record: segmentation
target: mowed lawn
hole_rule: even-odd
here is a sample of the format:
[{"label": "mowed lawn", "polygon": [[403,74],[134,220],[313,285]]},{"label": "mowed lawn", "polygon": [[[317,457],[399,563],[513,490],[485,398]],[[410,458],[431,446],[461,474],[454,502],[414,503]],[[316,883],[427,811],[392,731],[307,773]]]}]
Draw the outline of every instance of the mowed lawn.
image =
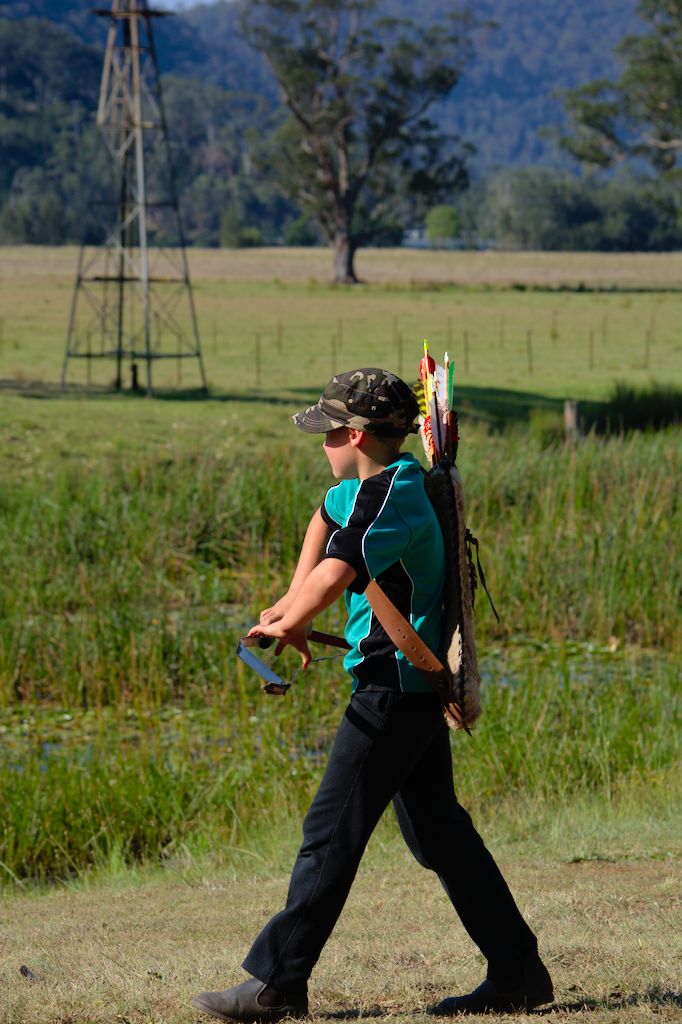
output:
[{"label": "mowed lawn", "polygon": [[[116,1024],[186,1024],[208,1019],[191,1008],[190,996],[203,989],[223,988],[245,979],[240,963],[259,928],[284,903],[294,834],[245,860],[241,872],[222,872],[190,863],[171,863],[162,874],[124,876],[105,885],[93,883],[41,895],[4,898],[0,933],[0,1020],[5,1024]],[[491,845],[519,903],[535,930],[555,983],[556,1005],[541,1012],[552,1021],[631,1024],[680,1020],[680,877],[672,819],[664,814],[657,824],[607,812],[601,820],[557,806],[537,822],[521,803],[515,828],[529,833],[525,841],[509,841],[510,823],[491,831]],[[384,826],[372,841],[344,911],[314,973],[310,990],[312,1018],[316,1020],[381,1018],[426,1022],[426,1009],[446,995],[465,992],[480,982],[485,970],[483,959],[466,935],[435,878],[417,866],[398,839]],[[28,966],[36,979],[27,981],[18,968]]]}]

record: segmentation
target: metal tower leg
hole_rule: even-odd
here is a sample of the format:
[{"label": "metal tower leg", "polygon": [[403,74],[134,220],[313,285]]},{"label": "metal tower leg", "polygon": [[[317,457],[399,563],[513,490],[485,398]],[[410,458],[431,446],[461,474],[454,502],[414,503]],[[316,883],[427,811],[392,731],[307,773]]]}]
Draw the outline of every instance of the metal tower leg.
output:
[{"label": "metal tower leg", "polygon": [[95,11],[109,20],[109,25],[99,99],[97,122],[110,157],[111,180],[91,202],[91,212],[97,212],[102,223],[103,242],[98,246],[81,244],[62,372],[62,387],[65,386],[71,358],[114,360],[115,368],[114,387],[122,389],[125,365],[129,363],[134,387],[137,383],[137,365],[144,362],[147,395],[153,394],[153,362],[165,359],[196,360],[201,386],[207,389],[196,311],[190,279],[152,29],[152,20],[170,12],[151,10],[146,0],[111,0],[111,9]]}]

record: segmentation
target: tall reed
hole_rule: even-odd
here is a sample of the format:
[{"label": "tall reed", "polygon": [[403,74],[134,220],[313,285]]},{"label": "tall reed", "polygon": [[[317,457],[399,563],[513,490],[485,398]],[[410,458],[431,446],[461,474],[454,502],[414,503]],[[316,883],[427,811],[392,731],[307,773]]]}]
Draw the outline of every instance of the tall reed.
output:
[{"label": "tall reed", "polygon": [[[0,592],[0,705],[48,700],[67,706],[94,707],[125,701],[157,707],[167,700],[200,701],[219,696],[233,671],[235,637],[286,586],[308,518],[331,481],[318,453],[298,454],[280,444],[255,457],[222,459],[188,452],[168,461],[138,455],[91,470],[57,466],[49,489],[39,477],[0,482],[0,553],[4,582]],[[682,632],[678,610],[682,583],[678,538],[682,535],[682,510],[678,490],[682,461],[679,431],[544,449],[525,432],[501,436],[471,435],[461,447],[470,526],[481,540],[484,568],[502,620],[497,627],[479,595],[478,630],[484,644],[524,634],[541,639],[613,642],[678,649]],[[340,612],[329,617],[339,625]]]},{"label": "tall reed", "polygon": [[[301,812],[319,781],[329,744],[348,695],[348,683],[338,665],[315,667],[286,699],[268,698],[259,693],[256,679],[240,672],[225,689],[224,702],[201,709],[170,707],[156,711],[113,709],[67,714],[41,708],[0,715],[3,744],[0,759],[0,875],[9,880],[63,878],[115,858],[128,863],[209,852],[217,860],[230,861],[236,849],[249,849],[264,831],[272,832]],[[484,714],[471,739],[460,733],[452,737],[456,784],[461,801],[477,812],[525,794],[554,802],[588,792],[616,802],[622,790],[639,780],[646,795],[675,781],[672,772],[679,749],[674,723],[680,712],[679,664],[659,658],[530,645],[507,650],[484,662]]]}]

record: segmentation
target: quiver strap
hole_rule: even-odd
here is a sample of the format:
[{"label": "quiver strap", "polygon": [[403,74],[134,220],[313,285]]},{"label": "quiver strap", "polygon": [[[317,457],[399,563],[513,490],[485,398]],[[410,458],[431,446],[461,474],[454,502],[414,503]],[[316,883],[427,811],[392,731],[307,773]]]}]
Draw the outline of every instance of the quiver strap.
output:
[{"label": "quiver strap", "polygon": [[371,580],[364,593],[374,614],[393,643],[419,671],[440,697],[446,722],[452,728],[462,728],[469,732],[467,725],[463,719],[461,708],[454,698],[451,675],[447,667],[442,664],[384,592],[375,580]]}]

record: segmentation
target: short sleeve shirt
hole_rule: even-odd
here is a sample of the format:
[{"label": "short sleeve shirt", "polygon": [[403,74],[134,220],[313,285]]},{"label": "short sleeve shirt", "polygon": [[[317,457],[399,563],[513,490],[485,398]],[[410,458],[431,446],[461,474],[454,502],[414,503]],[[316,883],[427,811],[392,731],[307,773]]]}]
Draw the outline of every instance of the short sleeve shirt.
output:
[{"label": "short sleeve shirt", "polygon": [[327,491],[321,513],[332,532],[324,556],[341,559],[352,567],[358,575],[345,593],[348,618],[345,635],[352,648],[343,663],[353,679],[353,691],[369,688],[386,688],[412,692],[430,692],[430,687],[419,672],[394,645],[375,617],[364,594],[365,587],[374,579],[435,654],[441,657],[442,607],[444,560],[442,535],[434,510],[424,490],[424,475],[418,462],[412,455],[405,453],[380,473],[365,480],[344,480]]}]

